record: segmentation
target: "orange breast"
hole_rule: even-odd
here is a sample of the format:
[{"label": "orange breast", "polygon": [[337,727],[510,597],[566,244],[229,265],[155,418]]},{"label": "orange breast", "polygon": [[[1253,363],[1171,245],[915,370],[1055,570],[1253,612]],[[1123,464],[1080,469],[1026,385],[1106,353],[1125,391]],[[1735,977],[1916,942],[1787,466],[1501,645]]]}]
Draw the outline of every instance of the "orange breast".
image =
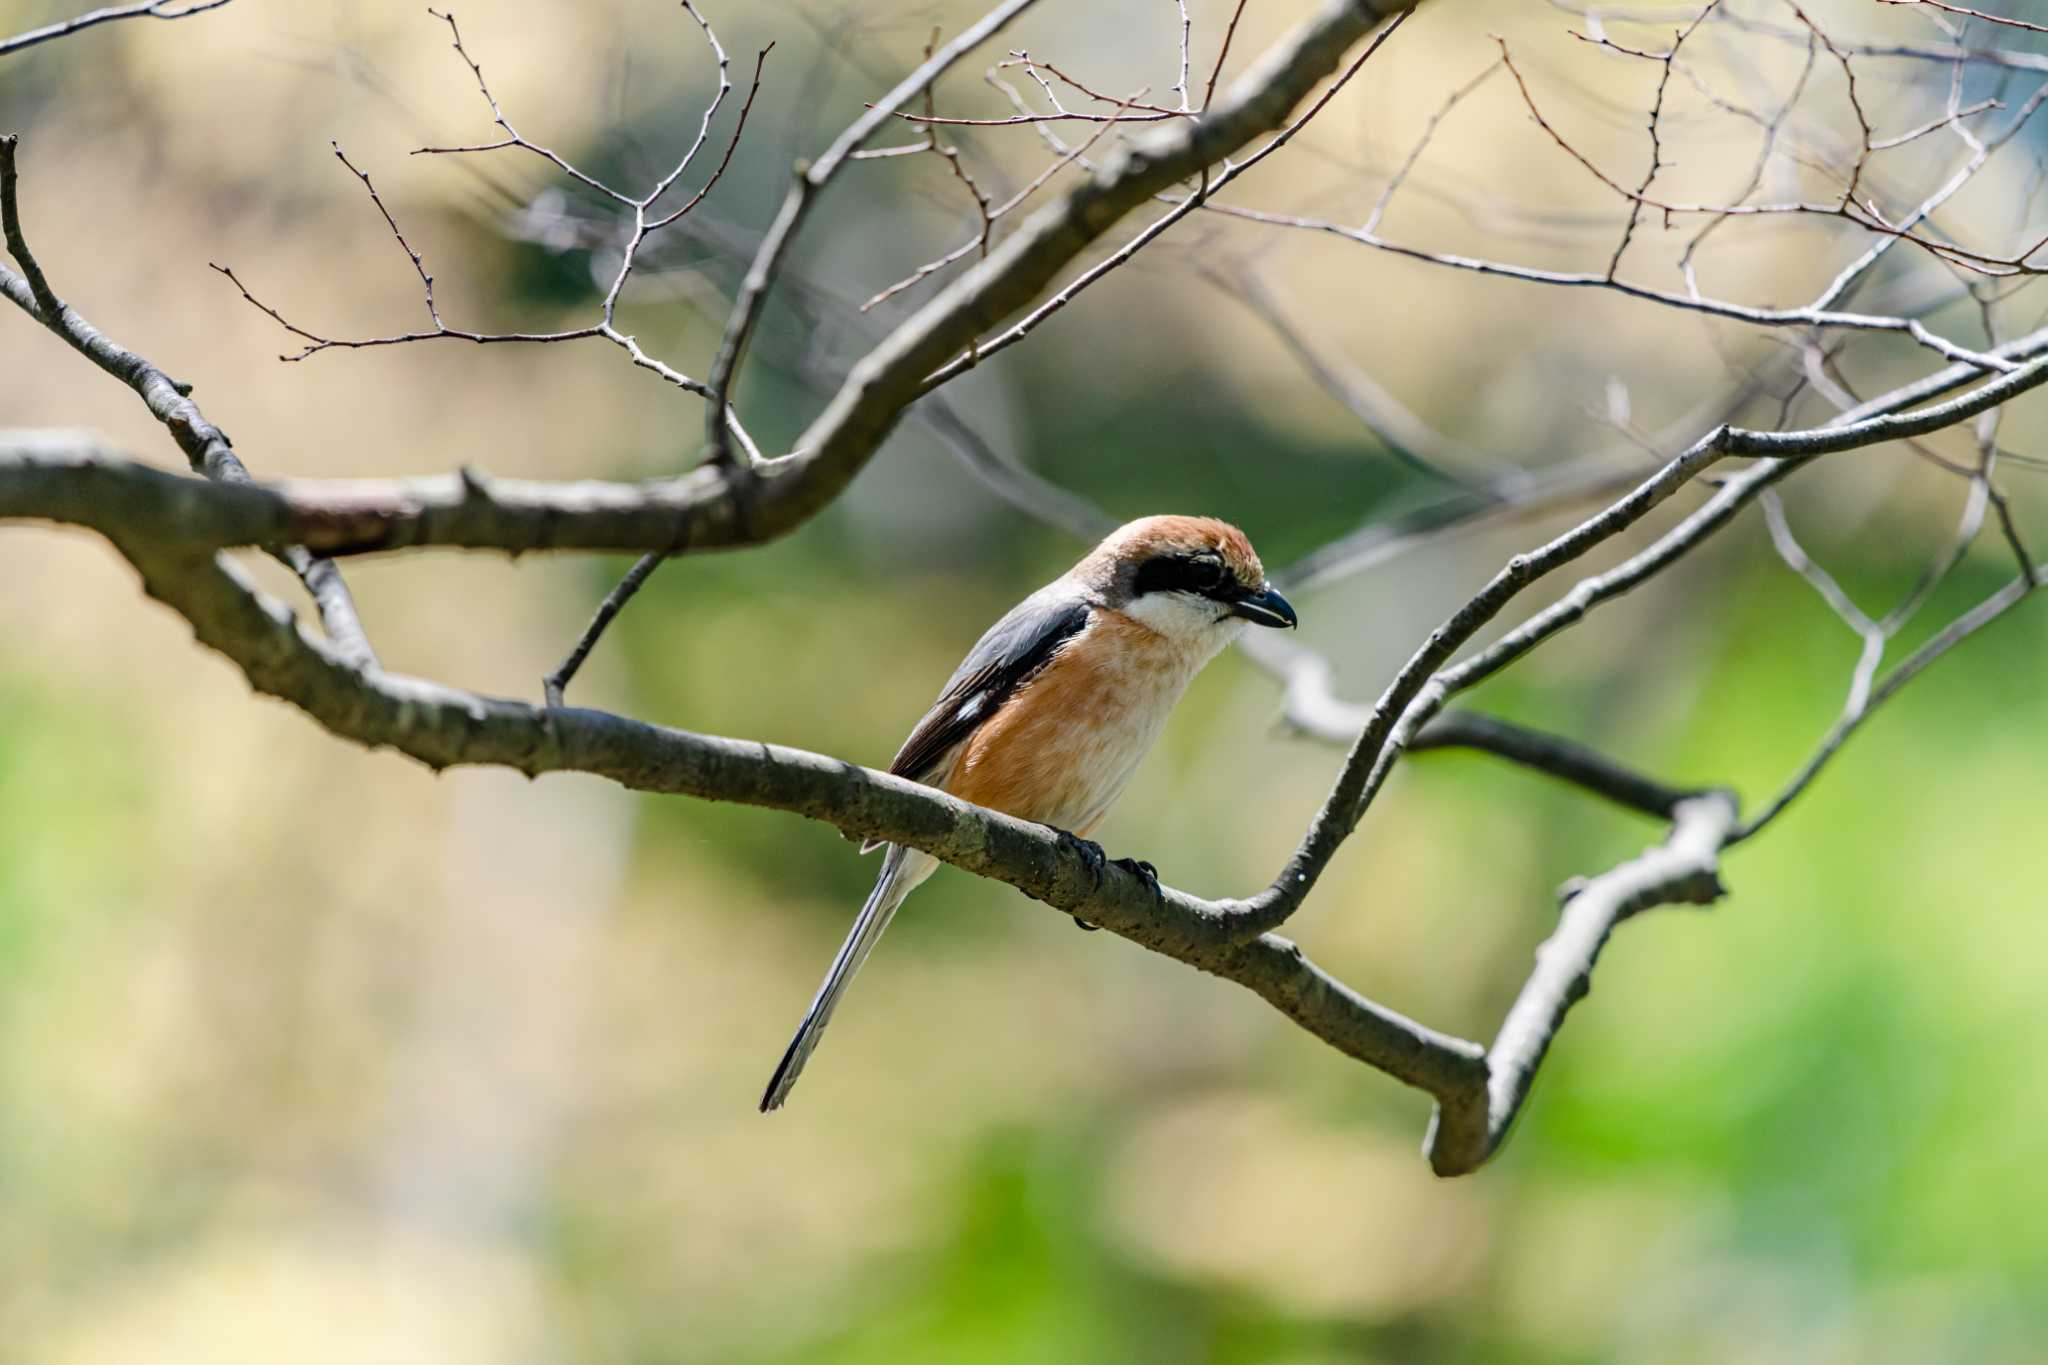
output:
[{"label": "orange breast", "polygon": [[971,736],[941,786],[962,798],[1012,815],[1086,833],[1116,799],[1159,733],[1170,710],[1207,656],[1173,643],[1118,614],[1102,612],[1064,651]]}]

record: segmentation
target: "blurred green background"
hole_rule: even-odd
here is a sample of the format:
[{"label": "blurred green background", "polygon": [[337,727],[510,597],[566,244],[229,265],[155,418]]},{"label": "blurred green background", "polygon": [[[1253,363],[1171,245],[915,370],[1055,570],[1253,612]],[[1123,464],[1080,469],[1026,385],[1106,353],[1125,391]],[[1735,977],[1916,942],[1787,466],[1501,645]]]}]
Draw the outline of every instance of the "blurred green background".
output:
[{"label": "blurred green background", "polygon": [[[89,535],[9,526],[0,558],[0,1359],[46,1365],[141,1361],[702,1362],[2022,1362],[2048,1359],[2043,768],[2048,626],[2030,603],[1902,694],[1767,836],[1731,855],[1718,908],[1660,911],[1618,935],[1501,1158],[1473,1178],[1438,1182],[1417,1154],[1427,1103],[1292,1028],[1251,996],[953,871],[926,886],[864,974],[789,1111],[763,1118],[753,1103],[874,870],[829,828],[759,811],[631,796],[590,779],[426,770],[340,743],[246,687]],[[196,388],[260,477],[426,473],[641,478],[688,465],[703,411],[603,346],[479,349],[451,342],[277,363],[289,340],[206,266],[220,261],[299,323],[343,336],[419,326],[418,282],[327,139],[376,177],[460,327],[576,326],[606,259],[521,207],[558,185],[536,160],[408,157],[416,145],[488,139],[486,113],[437,20],[397,0],[244,0],[189,22],[115,24],[0,61],[0,127],[23,133],[23,209],[52,281],[85,315]],[[1193,222],[950,392],[997,449],[1124,515],[1201,510],[1238,520],[1274,566],[1440,492],[1390,459],[1198,265],[1257,263],[1312,331],[1498,470],[1613,450],[1617,401],[1653,432],[1778,355],[1772,338],[1594,293],[1548,294],[1241,224]],[[828,513],[778,545],[671,565],[604,642],[574,692],[641,718],[882,763],[982,627],[1086,547],[1004,506],[913,423]],[[1857,642],[1770,553],[1754,519],[1482,691],[1480,705],[1586,739],[1674,780],[1734,784],[1754,804],[1793,771],[1840,706]],[[1554,887],[1654,842],[1656,828],[1481,757],[1431,754],[1406,766],[1290,932],[1347,983],[1443,1029],[1489,1037],[1553,919]],[[766,84],[733,168],[621,314],[651,351],[702,374],[736,267],[787,177],[967,7],[705,3],[739,77],[771,38]],[[1435,0],[1242,201],[1358,219],[1447,91],[1492,60],[1498,30],[1586,144],[1635,168],[1653,73],[1574,43],[1561,10]],[[637,185],[689,136],[713,77],[699,36],[658,0],[472,0],[463,35],[520,131]],[[1272,875],[1322,796],[1340,755],[1282,732],[1273,682],[1231,654],[1201,678],[1101,837],[1198,893],[1243,893]],[[351,577],[387,666],[529,698],[624,562],[422,554],[356,564]],[[1604,262],[1619,219],[1494,82],[1458,112],[1386,221],[1391,236],[1552,266]],[[1889,449],[1823,463],[1787,491],[1801,533],[1869,607],[1901,593],[1953,524],[1962,487]],[[1347,696],[1369,697],[1430,626],[1548,522],[1455,537],[1300,598],[1305,641],[1333,655]],[[964,199],[932,157],[856,166],[803,238],[805,274],[860,299],[962,238]],[[0,424],[93,428],[148,459],[178,461],[139,403],[18,315],[0,316]],[[838,307],[795,288],[774,311],[742,400],[764,445],[790,442],[863,335]],[[1173,81],[1172,3],[1048,4],[999,42],[1084,68],[1117,92]],[[1795,222],[1724,231],[1704,268],[1723,293],[1791,302],[1854,253],[1835,230]],[[1674,85],[1671,114],[1685,172],[1725,188],[1756,142]],[[1881,131],[1911,127],[1946,94],[1944,68],[1886,67]],[[2011,575],[1994,535],[1959,568],[1907,645]],[[1784,81],[1804,54],[1711,38],[1700,69]],[[1021,184],[1044,160],[1028,129],[964,139],[989,176]],[[1957,212],[2025,216],[2032,154],[2024,144]],[[1927,368],[1913,347],[1862,341],[1844,360],[1871,389]],[[1307,9],[1253,0],[1233,70]],[[1957,155],[1927,138],[1882,163],[1909,188]],[[941,108],[1000,112],[977,75],[994,51],[942,87]],[[1813,11],[1879,35],[1919,20],[1846,0]],[[2021,522],[2048,534],[2039,473],[2011,470]],[[78,9],[0,0],[0,34]],[[1192,4],[1199,75],[1229,6]],[[1668,281],[1674,236],[1645,227],[1644,276]],[[1813,117],[1841,118],[1839,72],[1818,72]],[[2036,449],[2024,405],[2002,439]]]}]

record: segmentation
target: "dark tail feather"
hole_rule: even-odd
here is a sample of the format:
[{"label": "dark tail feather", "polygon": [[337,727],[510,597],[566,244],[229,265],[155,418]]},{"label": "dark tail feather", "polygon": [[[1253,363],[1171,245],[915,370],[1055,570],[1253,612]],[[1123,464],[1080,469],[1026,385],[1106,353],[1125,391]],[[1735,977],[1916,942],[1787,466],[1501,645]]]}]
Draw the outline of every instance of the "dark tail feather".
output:
[{"label": "dark tail feather", "polygon": [[840,998],[918,879],[901,877],[906,850],[892,845],[886,854],[881,874],[770,1080],[759,1106],[764,1113],[781,1107],[815,1048]]}]

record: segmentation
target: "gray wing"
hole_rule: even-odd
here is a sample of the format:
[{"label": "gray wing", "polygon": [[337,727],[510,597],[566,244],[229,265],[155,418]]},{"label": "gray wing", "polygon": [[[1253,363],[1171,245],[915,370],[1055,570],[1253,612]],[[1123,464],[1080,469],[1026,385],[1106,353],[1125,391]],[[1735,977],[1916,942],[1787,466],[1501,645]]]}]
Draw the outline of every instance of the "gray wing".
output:
[{"label": "gray wing", "polygon": [[1059,650],[1088,624],[1090,608],[1064,584],[1055,584],[1028,597],[991,627],[970,651],[928,713],[915,728],[891,764],[889,773],[919,781],[927,780],[945,757],[1020,687],[1049,663]]}]

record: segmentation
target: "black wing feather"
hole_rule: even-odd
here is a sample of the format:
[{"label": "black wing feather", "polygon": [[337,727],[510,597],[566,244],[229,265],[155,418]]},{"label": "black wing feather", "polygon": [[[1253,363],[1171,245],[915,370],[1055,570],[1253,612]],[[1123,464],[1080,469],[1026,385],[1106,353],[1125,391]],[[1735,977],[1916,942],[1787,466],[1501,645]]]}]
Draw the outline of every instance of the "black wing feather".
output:
[{"label": "black wing feather", "polygon": [[1024,600],[987,631],[968,654],[939,697],[903,745],[889,768],[891,774],[924,781],[955,746],[963,741],[1014,692],[1050,662],[1059,649],[1087,626],[1090,607],[1066,591],[1048,588]]}]

